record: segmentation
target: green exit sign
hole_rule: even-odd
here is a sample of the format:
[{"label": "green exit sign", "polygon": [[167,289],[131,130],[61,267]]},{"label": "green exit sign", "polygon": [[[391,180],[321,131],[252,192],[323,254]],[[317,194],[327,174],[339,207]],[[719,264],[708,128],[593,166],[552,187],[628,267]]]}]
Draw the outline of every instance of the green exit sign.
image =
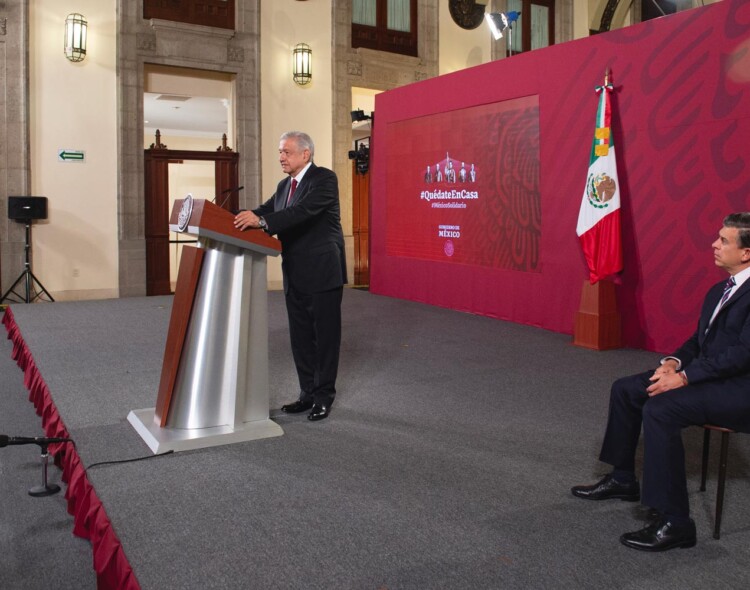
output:
[{"label": "green exit sign", "polygon": [[58,149],[58,161],[65,162],[85,162],[85,152],[81,150],[63,149]]}]

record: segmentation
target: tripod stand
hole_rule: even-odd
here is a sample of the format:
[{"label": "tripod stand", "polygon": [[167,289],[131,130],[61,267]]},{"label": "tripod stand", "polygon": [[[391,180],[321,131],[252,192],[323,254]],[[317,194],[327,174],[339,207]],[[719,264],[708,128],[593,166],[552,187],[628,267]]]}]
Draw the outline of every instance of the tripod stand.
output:
[{"label": "tripod stand", "polygon": [[[50,302],[54,302],[54,298],[50,294],[33,273],[31,269],[30,259],[31,239],[31,219],[25,219],[25,269],[16,280],[13,284],[3,295],[0,299],[0,304],[4,302],[11,294],[18,298],[18,301],[10,301],[18,303],[30,303],[35,301],[45,295]],[[25,297],[15,291],[22,283],[25,288]]]}]

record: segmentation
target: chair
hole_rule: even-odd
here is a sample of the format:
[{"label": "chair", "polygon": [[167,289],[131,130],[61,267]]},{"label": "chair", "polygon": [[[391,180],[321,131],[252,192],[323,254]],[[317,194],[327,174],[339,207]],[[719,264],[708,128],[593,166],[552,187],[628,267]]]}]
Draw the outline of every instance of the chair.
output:
[{"label": "chair", "polygon": [[716,431],[721,433],[721,445],[719,463],[715,517],[715,524],[713,536],[717,541],[720,537],[720,531],[722,515],[727,463],[727,459],[729,439],[729,435],[737,431],[712,424],[703,424],[704,432],[704,436],[701,479],[700,491],[706,491],[706,484],[711,431]]}]

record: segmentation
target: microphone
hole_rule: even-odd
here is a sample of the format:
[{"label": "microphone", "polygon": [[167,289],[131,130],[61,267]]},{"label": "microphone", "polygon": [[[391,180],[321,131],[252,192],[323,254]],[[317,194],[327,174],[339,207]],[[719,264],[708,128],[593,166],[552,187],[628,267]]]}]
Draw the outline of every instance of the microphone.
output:
[{"label": "microphone", "polygon": [[213,198],[211,202],[216,203],[216,201],[219,197],[228,193],[230,193],[238,189],[234,188],[230,188],[224,190]]},{"label": "microphone", "polygon": [[15,445],[36,444],[40,446],[46,446],[54,443],[73,442],[72,439],[67,438],[47,437],[13,437],[6,435],[0,435],[0,448],[11,445]]},{"label": "microphone", "polygon": [[222,201],[219,205],[222,209],[223,207],[234,192],[238,192],[244,189],[244,185],[238,187],[227,189],[222,191],[221,195],[226,195]]}]

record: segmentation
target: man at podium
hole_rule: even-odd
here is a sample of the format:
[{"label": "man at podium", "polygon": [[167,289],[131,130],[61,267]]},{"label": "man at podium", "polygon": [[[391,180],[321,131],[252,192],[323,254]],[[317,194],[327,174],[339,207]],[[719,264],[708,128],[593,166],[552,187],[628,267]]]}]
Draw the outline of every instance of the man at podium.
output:
[{"label": "man at podium", "polygon": [[343,233],[341,226],[337,176],[333,171],[314,165],[314,143],[308,134],[290,130],[280,137],[279,159],[283,172],[289,176],[279,183],[273,196],[253,211],[242,211],[235,217],[234,226],[241,230],[258,228],[278,237],[282,244],[282,268],[286,306],[288,314],[291,346],[300,385],[299,399],[282,407],[282,412],[301,413],[309,410],[308,419],[314,422],[327,418],[336,394],[335,384],[338,366],[341,335],[341,303],[344,285],[347,281]]}]

